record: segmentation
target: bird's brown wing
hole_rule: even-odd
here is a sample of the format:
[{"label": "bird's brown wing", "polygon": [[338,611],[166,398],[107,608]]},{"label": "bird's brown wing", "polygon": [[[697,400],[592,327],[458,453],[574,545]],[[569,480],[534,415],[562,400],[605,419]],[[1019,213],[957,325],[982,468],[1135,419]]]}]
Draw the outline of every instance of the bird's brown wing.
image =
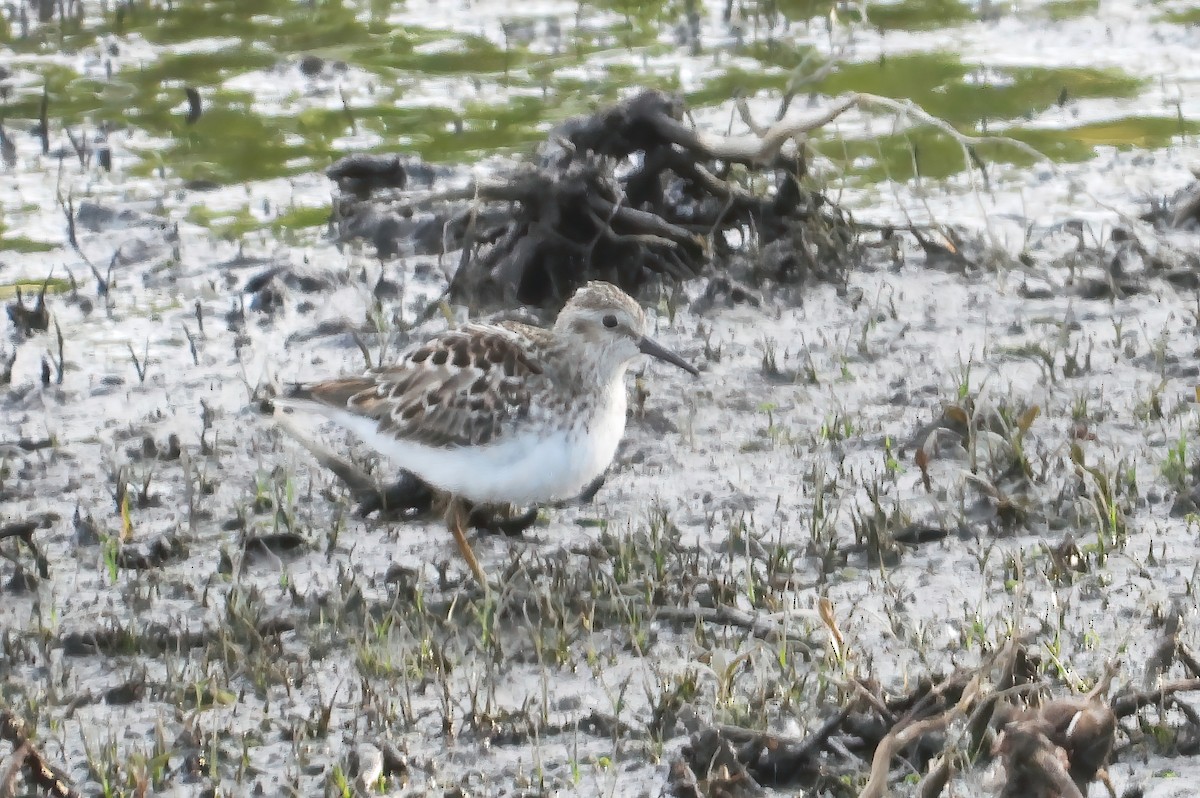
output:
[{"label": "bird's brown wing", "polygon": [[332,380],[307,387],[301,397],[378,421],[380,431],[398,439],[447,448],[485,444],[493,440],[506,422],[527,416],[531,408],[531,388],[543,375],[543,365],[517,334],[490,326],[469,325],[447,332],[406,353],[395,365],[372,370],[363,376]]}]

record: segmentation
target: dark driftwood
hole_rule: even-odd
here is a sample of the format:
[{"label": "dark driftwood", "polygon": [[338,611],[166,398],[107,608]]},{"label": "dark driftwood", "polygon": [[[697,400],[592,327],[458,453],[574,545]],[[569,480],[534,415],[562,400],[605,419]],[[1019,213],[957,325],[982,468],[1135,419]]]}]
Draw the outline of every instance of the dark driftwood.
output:
[{"label": "dark driftwood", "polygon": [[6,770],[0,778],[0,796],[16,795],[15,785],[17,776],[23,772],[30,783],[38,787],[54,798],[79,798],[79,793],[72,788],[70,784],[53,769],[25,734],[22,722],[9,711],[0,711],[0,739],[4,739],[12,745],[13,753]]},{"label": "dark driftwood", "polygon": [[[1200,690],[1200,679],[1179,679],[1145,691],[1125,690],[1106,700],[1117,670],[1112,664],[1088,695],[1037,700],[1047,692],[1047,684],[1022,678],[1023,664],[1031,661],[1021,645],[1012,644],[974,669],[961,669],[944,678],[923,680],[910,693],[889,698],[868,681],[843,684],[844,703],[803,740],[722,724],[697,730],[668,773],[668,795],[708,795],[734,791],[750,794],[759,787],[804,788],[844,795],[843,777],[859,778],[870,760],[870,777],[858,798],[875,798],[889,793],[897,779],[914,772],[924,774],[915,793],[928,798],[942,794],[956,768],[976,766],[982,760],[997,758],[1004,766],[1004,781],[999,794],[1008,797],[1057,798],[1087,795],[1091,782],[1099,780],[1114,797],[1115,792],[1106,772],[1118,730],[1117,719],[1175,699],[1178,693]],[[944,733],[949,724],[964,724],[967,735]]]},{"label": "dark driftwood", "polygon": [[[805,126],[787,126],[764,131],[760,139],[732,140],[701,134],[684,121],[685,106],[679,97],[650,89],[592,115],[568,121],[552,132],[537,159],[491,181],[444,192],[403,192],[395,157],[366,164],[362,158],[340,162],[329,173],[344,192],[335,202],[334,221],[342,239],[363,238],[372,241],[381,257],[407,253],[458,254],[449,289],[450,298],[479,309],[522,304],[552,308],[559,306],[577,285],[588,279],[607,279],[635,293],[652,278],[682,280],[695,276],[714,259],[719,267],[736,253],[725,240],[726,231],[751,232],[763,248],[780,241],[782,251],[762,258],[785,279],[812,273],[841,273],[856,251],[855,226],[837,207],[801,183],[806,171],[802,146],[785,153],[785,145],[805,132]],[[768,176],[775,190],[757,194],[745,188],[738,176],[750,173]]]},{"label": "dark driftwood", "polygon": [[1009,724],[994,751],[1004,759],[1006,774],[1006,782],[1001,793],[1006,798],[1083,798],[1084,794],[1068,775],[1069,762],[1066,752],[1051,741],[1049,724],[1043,721],[1029,720]]}]

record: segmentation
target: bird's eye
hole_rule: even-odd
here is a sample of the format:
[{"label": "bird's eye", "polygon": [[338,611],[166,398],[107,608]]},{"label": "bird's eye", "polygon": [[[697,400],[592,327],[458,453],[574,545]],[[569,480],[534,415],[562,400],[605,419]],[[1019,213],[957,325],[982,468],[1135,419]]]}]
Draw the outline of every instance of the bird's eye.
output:
[{"label": "bird's eye", "polygon": [[617,327],[618,323],[617,316],[610,314],[603,317],[602,322],[604,326],[611,329]]}]

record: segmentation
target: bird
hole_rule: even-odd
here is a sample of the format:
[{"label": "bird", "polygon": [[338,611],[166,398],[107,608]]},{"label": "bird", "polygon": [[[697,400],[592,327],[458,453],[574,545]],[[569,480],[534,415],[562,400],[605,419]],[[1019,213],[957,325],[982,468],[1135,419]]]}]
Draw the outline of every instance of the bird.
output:
[{"label": "bird", "polygon": [[625,430],[627,398],[624,376],[633,361],[646,354],[699,377],[699,369],[648,335],[646,314],[635,299],[611,283],[590,280],[574,292],[548,329],[513,321],[470,323],[445,331],[403,352],[394,363],[349,376],[294,387],[276,406],[317,413],[347,429],[368,446],[449,497],[444,520],[475,579],[488,591],[488,579],[465,536],[466,505],[528,505],[572,498],[608,469]]}]

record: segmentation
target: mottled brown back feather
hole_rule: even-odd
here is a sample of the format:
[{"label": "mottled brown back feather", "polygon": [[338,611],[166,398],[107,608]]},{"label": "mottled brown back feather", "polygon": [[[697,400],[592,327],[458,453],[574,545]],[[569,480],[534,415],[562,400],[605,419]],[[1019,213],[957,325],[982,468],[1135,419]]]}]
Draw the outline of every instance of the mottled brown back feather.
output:
[{"label": "mottled brown back feather", "polygon": [[502,328],[472,325],[462,329],[448,331],[403,355],[395,365],[371,370],[364,376],[333,380],[313,385],[295,395],[378,421],[379,429],[403,440],[447,448],[485,444],[497,437],[506,423],[530,416],[533,393],[530,382],[544,378],[544,365],[527,348],[535,336],[544,336],[544,331],[509,324]]}]

